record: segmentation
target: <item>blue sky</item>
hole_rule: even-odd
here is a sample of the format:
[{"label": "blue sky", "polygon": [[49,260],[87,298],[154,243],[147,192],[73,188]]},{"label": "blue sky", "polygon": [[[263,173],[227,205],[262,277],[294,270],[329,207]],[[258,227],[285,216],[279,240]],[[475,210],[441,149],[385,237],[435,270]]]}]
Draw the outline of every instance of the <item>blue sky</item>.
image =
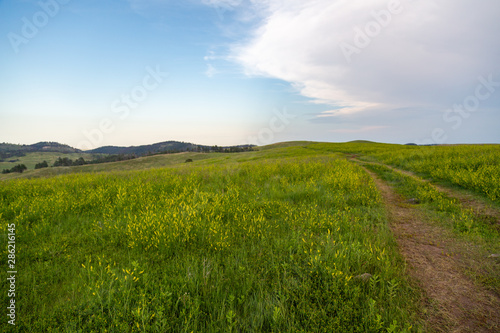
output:
[{"label": "blue sky", "polygon": [[345,141],[360,139],[399,143],[500,143],[500,19],[500,1],[484,0],[479,3],[463,0],[391,0],[387,1],[337,0],[141,0],[87,1],[67,0],[16,1],[4,0],[0,5],[0,142],[31,144],[40,141],[56,141],[84,149],[107,145],[137,145],[169,140],[178,140],[210,145],[261,144],[290,140]]}]

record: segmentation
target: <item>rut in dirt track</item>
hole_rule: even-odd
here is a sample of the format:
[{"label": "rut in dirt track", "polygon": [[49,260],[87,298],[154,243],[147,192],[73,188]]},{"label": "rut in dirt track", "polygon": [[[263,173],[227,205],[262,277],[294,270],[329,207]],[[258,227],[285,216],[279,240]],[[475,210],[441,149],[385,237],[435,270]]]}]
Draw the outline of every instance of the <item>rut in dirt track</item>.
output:
[{"label": "rut in dirt track", "polygon": [[[472,209],[475,213],[486,218],[493,222],[490,224],[500,226],[500,211],[497,210],[491,207],[487,204],[474,198],[474,196],[470,194],[460,193],[451,189],[436,184],[432,184],[437,190],[445,194],[449,197],[458,200],[461,204],[464,207]],[[397,168],[390,165],[374,162],[367,162],[354,159],[353,160],[358,163],[369,164],[381,165],[386,167],[396,172],[398,172],[411,177],[419,179],[420,181],[429,183],[429,181],[420,177],[414,173],[410,171]]]},{"label": "rut in dirt track", "polygon": [[475,284],[465,275],[457,258],[449,254],[453,252],[452,238],[447,230],[438,226],[428,223],[423,215],[414,207],[405,203],[390,187],[373,173],[365,168],[366,172],[372,176],[384,200],[391,228],[398,244],[400,251],[408,265],[409,273],[417,282],[426,295],[422,306],[426,308],[425,322],[429,331],[440,332],[500,332],[500,298],[492,292]]}]

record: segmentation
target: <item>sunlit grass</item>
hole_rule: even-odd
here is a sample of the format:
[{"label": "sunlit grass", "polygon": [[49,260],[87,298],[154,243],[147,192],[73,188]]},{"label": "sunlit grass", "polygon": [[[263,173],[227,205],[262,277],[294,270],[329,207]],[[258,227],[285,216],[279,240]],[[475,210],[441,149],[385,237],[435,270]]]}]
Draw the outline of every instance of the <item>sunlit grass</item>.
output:
[{"label": "sunlit grass", "polygon": [[[245,155],[233,154],[228,162],[223,155],[218,162],[206,160],[168,168],[137,171],[77,174],[50,178],[15,180],[0,183],[0,216],[3,240],[7,223],[15,223],[18,235],[19,285],[23,286],[16,299],[19,305],[18,321],[14,331],[136,331],[181,332],[282,331],[286,332],[347,331],[367,332],[415,330],[420,326],[416,308],[418,295],[410,286],[404,273],[404,266],[387,225],[381,199],[371,178],[358,166],[332,154],[324,155],[300,147],[278,148],[275,159],[262,158],[263,151]],[[373,274],[370,283],[356,277],[365,273]]]}]

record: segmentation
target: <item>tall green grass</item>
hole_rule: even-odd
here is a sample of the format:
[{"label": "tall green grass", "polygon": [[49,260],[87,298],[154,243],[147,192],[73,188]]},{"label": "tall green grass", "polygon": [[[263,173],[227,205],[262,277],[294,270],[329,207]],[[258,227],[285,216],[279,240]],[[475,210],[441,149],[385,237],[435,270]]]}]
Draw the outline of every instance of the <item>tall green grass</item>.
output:
[{"label": "tall green grass", "polygon": [[[15,180],[0,183],[0,228],[2,236],[2,255],[6,258],[6,224],[15,223],[17,231],[18,293],[16,301],[19,306],[16,327],[7,326],[6,319],[2,319],[2,327],[14,332],[102,332],[399,332],[419,330],[418,292],[413,290],[404,273],[404,267],[387,224],[380,196],[371,178],[358,166],[330,155],[318,156],[308,153],[301,157],[287,157],[283,150],[281,159],[195,165],[155,170],[70,175],[43,179]],[[358,277],[365,272],[372,275],[368,282]],[[9,302],[6,293],[2,293],[2,304]],[[2,290],[8,287],[3,277]]]}]

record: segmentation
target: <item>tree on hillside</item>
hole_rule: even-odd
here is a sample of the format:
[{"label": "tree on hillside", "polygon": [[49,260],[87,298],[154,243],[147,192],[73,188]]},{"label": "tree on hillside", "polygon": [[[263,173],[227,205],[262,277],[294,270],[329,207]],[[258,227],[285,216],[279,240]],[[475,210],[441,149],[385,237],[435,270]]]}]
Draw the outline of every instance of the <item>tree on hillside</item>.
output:
[{"label": "tree on hillside", "polygon": [[83,165],[87,164],[87,163],[83,157],[79,157],[78,159],[73,162],[73,165]]},{"label": "tree on hillside", "polygon": [[55,161],[54,166],[54,167],[63,166],[71,166],[73,165],[73,161],[70,159],[66,157],[62,158],[60,157]]},{"label": "tree on hillside", "polygon": [[11,172],[16,172],[21,173],[26,170],[27,170],[27,168],[24,164],[20,164],[15,166],[11,169]]},{"label": "tree on hillside", "polygon": [[35,169],[47,168],[48,166],[48,165],[47,161],[44,160],[43,162],[39,163],[38,162],[35,166]]}]

